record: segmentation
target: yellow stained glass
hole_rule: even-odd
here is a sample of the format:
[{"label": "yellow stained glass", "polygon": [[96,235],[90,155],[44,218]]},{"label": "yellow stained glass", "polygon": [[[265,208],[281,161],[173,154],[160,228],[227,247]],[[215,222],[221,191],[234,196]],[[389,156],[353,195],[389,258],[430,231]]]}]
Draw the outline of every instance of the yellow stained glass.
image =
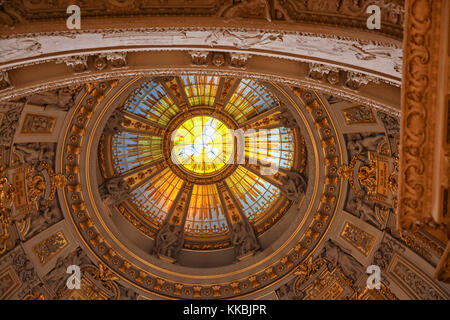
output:
[{"label": "yellow stained glass", "polygon": [[227,163],[231,163],[234,147],[232,132],[218,119],[208,116],[198,116],[187,120],[176,130],[173,139],[172,160],[194,174],[209,174],[217,172],[224,168]]},{"label": "yellow stained glass", "polygon": [[181,76],[180,78],[184,86],[186,95],[191,106],[213,106],[216,96],[219,85],[220,78],[211,76]]},{"label": "yellow stained glass", "polygon": [[206,235],[210,234],[212,235],[223,234],[228,231],[228,227],[226,219],[224,215],[224,210],[221,203],[216,185],[194,185],[187,215],[185,227],[186,233],[192,235]]}]

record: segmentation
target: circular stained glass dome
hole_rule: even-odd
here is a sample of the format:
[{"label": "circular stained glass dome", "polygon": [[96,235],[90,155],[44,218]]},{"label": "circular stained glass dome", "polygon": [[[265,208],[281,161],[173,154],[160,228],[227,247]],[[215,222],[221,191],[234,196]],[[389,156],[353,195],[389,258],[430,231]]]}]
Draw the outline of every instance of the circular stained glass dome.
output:
[{"label": "circular stained glass dome", "polygon": [[217,119],[209,116],[196,116],[185,121],[174,132],[172,139],[172,158],[173,162],[181,166],[190,173],[198,175],[203,175],[214,174],[221,171],[226,165],[232,162],[234,151],[234,144],[233,137],[229,129],[224,123]]},{"label": "circular stained glass dome", "polygon": [[[147,235],[156,239],[164,226],[171,225],[177,230],[181,229],[184,237],[182,243],[184,249],[214,250],[233,246],[233,233],[237,222],[244,221],[253,227],[257,236],[263,233],[276,223],[290,207],[292,202],[283,190],[283,179],[293,171],[300,173],[305,169],[305,159],[300,156],[303,152],[304,144],[298,128],[294,126],[285,127],[286,109],[280,103],[275,93],[260,82],[247,79],[225,78],[214,76],[181,76],[146,80],[131,93],[119,110],[124,119],[118,132],[108,136],[110,149],[105,179],[123,179],[128,185],[129,197],[122,198],[116,205],[125,218]],[[262,169],[268,167],[277,168],[274,173],[264,174]],[[236,135],[236,130],[241,133],[240,140]]]}]

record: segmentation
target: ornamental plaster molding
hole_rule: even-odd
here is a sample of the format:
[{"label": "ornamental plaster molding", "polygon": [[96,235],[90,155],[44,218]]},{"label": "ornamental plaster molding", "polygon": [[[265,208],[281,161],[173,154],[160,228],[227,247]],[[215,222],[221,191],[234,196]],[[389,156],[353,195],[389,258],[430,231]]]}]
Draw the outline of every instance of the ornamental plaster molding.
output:
[{"label": "ornamental plaster molding", "polygon": [[313,90],[318,90],[325,93],[331,94],[337,97],[374,108],[379,111],[382,111],[392,116],[399,117],[400,111],[389,105],[360,94],[356,91],[327,85],[327,84],[307,79],[301,80],[266,74],[251,72],[243,70],[225,70],[209,69],[187,68],[162,68],[158,69],[147,70],[143,69],[139,70],[112,70],[101,74],[91,73],[81,73],[63,80],[52,81],[26,88],[17,89],[13,91],[0,92],[0,101],[15,99],[43,91],[47,91],[63,87],[76,85],[82,83],[122,78],[142,76],[171,76],[188,74],[191,75],[205,75],[235,77],[245,77],[251,79],[274,82],[296,87],[302,87]]}]

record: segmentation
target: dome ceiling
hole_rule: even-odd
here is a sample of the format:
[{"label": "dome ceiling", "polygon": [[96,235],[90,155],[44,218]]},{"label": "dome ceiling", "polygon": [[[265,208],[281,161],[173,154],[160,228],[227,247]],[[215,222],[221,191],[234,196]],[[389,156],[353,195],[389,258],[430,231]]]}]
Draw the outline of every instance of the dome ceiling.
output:
[{"label": "dome ceiling", "polygon": [[262,249],[256,238],[276,224],[294,203],[298,203],[297,196],[306,191],[306,149],[300,128],[286,116],[287,108],[277,95],[275,87],[268,87],[260,81],[212,76],[181,76],[166,78],[136,79],[129,94],[111,103],[113,110],[100,137],[99,167],[103,168],[98,191],[112,210],[119,210],[123,215],[140,222],[154,241],[153,254],[160,258],[189,267],[200,266],[207,258],[216,257],[205,263],[213,268],[231,264]]},{"label": "dome ceiling", "polygon": [[[161,169],[131,190],[127,204],[129,209],[159,230],[175,207],[180,206],[180,191],[188,186],[191,193],[187,209],[176,223],[183,227],[185,236],[204,242],[204,247],[215,247],[207,244],[209,238],[222,237],[222,247],[231,245],[231,230],[236,217],[227,213],[226,204],[218,191],[226,188],[234,200],[242,209],[241,214],[251,223],[256,224],[274,215],[279,208],[289,201],[278,186],[250,167],[245,163],[270,165],[288,171],[300,162],[299,148],[294,144],[300,137],[296,128],[287,128],[279,121],[265,121],[267,125],[258,126],[258,130],[241,128],[250,127],[253,118],[263,116],[277,118],[280,114],[280,104],[273,93],[256,81],[245,79],[227,79],[209,76],[182,76],[172,80],[181,85],[183,100],[177,104],[170,98],[171,90],[160,82],[149,80],[131,94],[120,108],[122,117],[135,121],[134,127],[123,128],[110,137],[112,176],[126,176],[133,172],[133,177],[157,166]],[[225,104],[219,106],[217,95],[219,84],[235,83]],[[145,125],[154,126],[155,134],[137,130]]]}]

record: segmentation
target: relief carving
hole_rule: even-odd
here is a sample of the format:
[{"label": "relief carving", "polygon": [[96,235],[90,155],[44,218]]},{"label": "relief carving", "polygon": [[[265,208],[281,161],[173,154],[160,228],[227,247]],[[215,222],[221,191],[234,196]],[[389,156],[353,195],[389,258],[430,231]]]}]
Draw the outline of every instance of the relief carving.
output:
[{"label": "relief carving", "polygon": [[123,113],[118,109],[116,109],[110,117],[107,122],[105,126],[104,133],[105,134],[113,135],[118,133],[123,130],[122,123],[127,120],[126,119]]},{"label": "relief carving", "polygon": [[19,156],[23,158],[23,162],[31,164],[37,162],[41,161],[45,161],[52,167],[54,162],[56,143],[50,143],[35,142],[31,143],[14,144],[14,149]]},{"label": "relief carving", "polygon": [[432,185],[434,155],[433,151],[436,122],[437,90],[435,73],[438,68],[439,52],[437,44],[433,46],[429,44],[440,43],[440,17],[442,13],[440,7],[444,1],[411,0],[407,2],[408,19],[405,24],[405,37],[410,40],[404,43],[404,78],[409,80],[402,85],[402,115],[401,122],[402,132],[401,137],[400,164],[401,170],[400,174],[402,182],[399,187],[399,206],[398,215],[399,227],[409,231],[415,229],[417,222],[431,217],[433,202],[432,192],[438,192]]},{"label": "relief carving", "polygon": [[381,243],[377,250],[374,254],[372,264],[379,266],[382,271],[386,270],[390,263],[393,257],[395,252],[405,251],[405,249],[393,239],[389,237],[385,237]]},{"label": "relief carving", "polygon": [[359,251],[366,256],[368,256],[373,247],[376,237],[361,229],[354,224],[346,221],[344,226],[341,232],[340,236],[349,243],[355,248]]},{"label": "relief carving", "polygon": [[234,32],[227,30],[216,30],[209,33],[204,40],[206,44],[212,47],[216,46],[221,45],[222,42],[227,42],[231,41],[233,46],[240,49],[248,49],[255,46],[260,45],[276,42],[276,41],[283,42],[283,34],[279,33],[269,33],[261,31],[256,34],[252,35],[247,34],[243,33]]},{"label": "relief carving", "polygon": [[6,71],[0,71],[0,90],[7,88],[12,86],[11,81],[9,79],[8,72]]},{"label": "relief carving", "polygon": [[347,210],[364,221],[368,222],[378,228],[382,227],[381,223],[377,217],[375,209],[375,205],[368,202],[364,200],[357,196],[355,196],[348,201],[346,207]]},{"label": "relief carving", "polygon": [[357,124],[372,123],[376,123],[376,121],[373,113],[372,108],[366,106],[360,105],[362,106],[356,106],[344,109],[343,112],[344,117],[347,125]]},{"label": "relief carving", "polygon": [[176,258],[183,245],[184,241],[184,231],[182,226],[165,223],[161,228],[156,237],[153,252],[161,258],[168,257],[173,262]]},{"label": "relief carving", "polygon": [[85,56],[75,56],[67,58],[59,59],[58,62],[61,63],[65,63],[73,72],[78,73],[83,72],[88,70],[88,66],[87,62],[88,60],[88,56],[84,55]]},{"label": "relief carving", "polygon": [[[296,121],[294,117],[290,112],[287,107],[283,106],[282,106],[279,113],[275,115],[275,118],[280,122],[281,126],[285,127],[286,128],[293,128],[298,127],[297,121]],[[266,120],[267,118],[263,119]]]},{"label": "relief carving", "polygon": [[28,230],[22,234],[24,240],[26,240],[46,229],[56,223],[60,221],[63,217],[61,212],[57,204],[56,199],[48,205],[40,205],[39,210],[35,212],[30,215],[30,224]]},{"label": "relief carving", "polygon": [[56,294],[58,289],[63,285],[65,288],[65,285],[68,275],[66,272],[68,267],[71,265],[76,265],[80,266],[91,264],[91,262],[82,250],[81,248],[77,248],[77,249],[69,253],[67,256],[63,257],[62,256],[58,257],[56,261],[55,266],[51,271],[44,276],[43,280],[46,285]]},{"label": "relief carving", "polygon": [[320,81],[325,80],[329,82],[329,83],[333,85],[338,84],[340,79],[339,76],[339,70],[338,68],[326,65],[314,63],[310,63],[309,65],[308,76],[309,78]]},{"label": "relief carving", "polygon": [[447,300],[448,298],[438,291],[435,287],[430,280],[426,279],[416,271],[407,264],[402,261],[398,260],[393,267],[391,271],[399,281],[403,283],[408,289],[412,291],[417,298],[423,300]]},{"label": "relief carving", "polygon": [[270,22],[272,21],[270,10],[271,10],[269,2],[266,0],[243,0],[238,2],[225,10],[221,15],[225,18],[259,18],[261,17],[265,19]]},{"label": "relief carving", "polygon": [[56,118],[42,115],[32,114],[26,114],[22,127],[20,131],[22,133],[31,134],[29,133],[42,134],[51,134],[55,128]]},{"label": "relief carving", "polygon": [[347,148],[349,152],[350,158],[358,154],[365,155],[369,151],[377,151],[378,145],[386,140],[383,135],[377,135],[358,133],[354,134],[348,135],[347,144]]},{"label": "relief carving", "polygon": [[102,200],[108,205],[121,202],[129,198],[130,194],[130,188],[128,184],[125,180],[120,177],[114,177],[107,180],[99,186],[99,190]]},{"label": "relief carving", "polygon": [[345,86],[353,90],[359,90],[361,86],[368,84],[370,82],[379,83],[379,82],[378,78],[355,72],[349,71],[347,73],[347,78],[345,84]]},{"label": "relief carving", "polygon": [[283,193],[289,200],[297,202],[300,201],[301,195],[305,193],[307,184],[305,180],[302,175],[298,172],[294,171],[290,171],[280,177],[279,179],[281,183],[280,189]]},{"label": "relief carving", "polygon": [[246,65],[248,59],[252,57],[248,54],[231,52],[230,55],[230,63],[231,67],[242,69],[244,69]]},{"label": "relief carving", "polygon": [[29,260],[27,256],[20,245],[14,249],[14,250],[10,252],[10,260],[12,257],[12,264],[20,280],[23,284],[21,291],[22,292],[15,294],[20,297],[30,290],[40,281],[38,276],[34,269],[33,263]]},{"label": "relief carving", "polygon": [[193,65],[199,66],[206,65],[207,63],[207,58],[209,54],[209,52],[207,51],[189,51],[189,53],[191,57],[191,61]]},{"label": "relief carving", "polygon": [[23,104],[19,103],[4,103],[4,102],[0,104],[0,111],[3,115],[0,125],[0,146],[10,146],[12,142],[15,132],[17,128],[21,113],[23,108]]},{"label": "relief carving", "polygon": [[76,86],[72,87],[67,87],[54,90],[40,92],[29,96],[26,98],[26,102],[34,105],[43,106],[46,108],[56,108],[61,110],[66,111],[73,107],[75,102],[76,97],[83,87],[81,86]]},{"label": "relief carving", "polygon": [[398,157],[399,153],[400,135],[400,125],[399,118],[395,117],[392,116],[382,112],[378,112],[377,114],[379,118],[382,122],[385,128],[386,132],[389,142],[391,150],[392,155]]},{"label": "relief carving", "polygon": [[63,232],[61,231],[53,234],[48,238],[35,245],[33,248],[33,251],[37,258],[39,262],[43,265],[47,263],[50,259],[68,245],[68,242]]}]

